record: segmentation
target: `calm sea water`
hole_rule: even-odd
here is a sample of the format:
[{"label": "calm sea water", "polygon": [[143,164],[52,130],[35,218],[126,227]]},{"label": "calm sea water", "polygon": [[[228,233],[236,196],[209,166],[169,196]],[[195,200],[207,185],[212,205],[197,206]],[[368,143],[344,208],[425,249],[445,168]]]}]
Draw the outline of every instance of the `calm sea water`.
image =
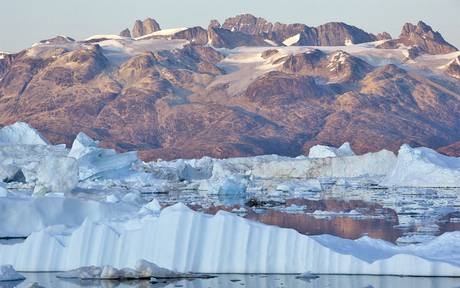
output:
[{"label": "calm sea water", "polygon": [[170,288],[179,287],[202,288],[239,288],[243,287],[258,288],[268,287],[269,288],[303,288],[307,287],[322,288],[386,288],[390,287],[395,288],[449,288],[460,287],[460,278],[445,278],[405,277],[383,276],[354,276],[332,275],[322,275],[317,279],[307,280],[297,279],[295,275],[221,275],[211,279],[183,280],[171,283],[151,284],[147,281],[120,282],[116,281],[86,281],[57,279],[55,273],[23,273],[28,278],[20,283],[0,283],[0,288],[24,287],[29,287],[31,283],[36,282],[44,287],[51,288],[77,288],[81,287],[92,288],[100,287],[107,288],[123,288],[134,287],[138,288],[157,287],[166,287]]}]

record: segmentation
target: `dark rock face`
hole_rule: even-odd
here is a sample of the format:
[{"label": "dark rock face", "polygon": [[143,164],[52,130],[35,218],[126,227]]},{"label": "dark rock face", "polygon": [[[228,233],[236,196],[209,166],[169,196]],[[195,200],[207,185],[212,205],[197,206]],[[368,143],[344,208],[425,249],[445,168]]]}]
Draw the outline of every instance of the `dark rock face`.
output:
[{"label": "dark rock face", "polygon": [[370,34],[369,34],[358,28],[341,22],[332,22],[317,27],[316,29],[318,37],[318,46],[340,46],[348,43],[349,42],[356,44],[375,41],[376,37]]},{"label": "dark rock face", "polygon": [[376,36],[376,40],[380,41],[381,40],[391,40],[392,38],[392,36],[387,32],[381,32],[383,33],[378,33]]},{"label": "dark rock face", "polygon": [[126,37],[131,38],[131,33],[129,29],[127,28],[125,29],[122,31],[121,31],[119,35],[123,37]]},{"label": "dark rock face", "polygon": [[410,23],[406,23],[403,27],[399,39],[390,40],[380,45],[379,48],[390,49],[398,48],[401,45],[410,46],[414,46],[422,52],[430,54],[445,54],[457,51],[457,48],[445,41],[441,34],[439,32],[435,32],[430,26],[421,21],[416,25]]},{"label": "dark rock face", "polygon": [[310,52],[288,56],[280,69],[284,72],[287,73],[299,75],[306,75],[320,78],[327,82],[341,83],[360,80],[368,73],[373,70],[373,67],[364,61],[347,53],[342,51],[338,51],[329,55],[319,50],[314,50]]},{"label": "dark rock face", "polygon": [[75,42],[74,38],[61,36],[57,36],[55,37],[50,39],[42,40],[41,39],[40,43],[45,44],[65,44],[73,42]]},{"label": "dark rock face", "polygon": [[158,22],[151,18],[148,18],[143,21],[137,20],[136,21],[133,28],[131,33],[133,38],[135,38],[147,35],[157,31],[161,30],[160,24],[159,26]]},{"label": "dark rock face", "polygon": [[208,32],[209,43],[217,48],[229,48],[231,49],[242,46],[269,46],[269,44],[261,37],[254,36],[250,35],[240,32],[233,32],[229,30],[222,28],[217,28],[209,27]]},{"label": "dark rock face", "polygon": [[197,26],[175,33],[172,37],[174,39],[184,39],[189,40],[191,44],[200,45],[206,45],[208,42],[208,33],[204,28]]},{"label": "dark rock face", "polygon": [[280,43],[293,36],[300,34],[300,40],[293,45],[304,46],[310,45],[315,46],[339,46],[344,45],[350,42],[355,44],[374,41],[378,39],[374,36],[356,27],[339,22],[333,22],[322,25],[315,28],[302,24],[283,24],[278,22],[273,24],[262,18],[258,18],[249,14],[245,14],[226,19],[221,28],[225,29],[232,32],[240,32],[248,35],[260,37],[273,41],[276,43]]}]

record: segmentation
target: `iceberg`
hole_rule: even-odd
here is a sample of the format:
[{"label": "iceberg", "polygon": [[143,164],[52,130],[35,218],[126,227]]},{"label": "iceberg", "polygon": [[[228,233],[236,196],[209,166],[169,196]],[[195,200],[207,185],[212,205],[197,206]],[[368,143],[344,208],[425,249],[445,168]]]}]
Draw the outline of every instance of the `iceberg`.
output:
[{"label": "iceberg", "polygon": [[0,263],[11,263],[22,271],[50,271],[69,270],[87,266],[101,266],[109,265],[117,269],[124,267],[135,269],[138,259],[144,259],[166,269],[186,273],[190,271],[197,273],[302,273],[306,271],[316,274],[362,274],[385,275],[438,276],[458,276],[460,272],[460,240],[460,232],[447,233],[429,243],[400,247],[386,242],[365,237],[357,240],[348,240],[327,235],[313,237],[300,234],[294,230],[265,225],[247,220],[230,213],[221,211],[214,216],[197,213],[180,203],[163,209],[159,216],[146,216],[136,225],[119,225],[115,228],[110,225],[87,220],[76,230],[59,240],[44,231],[33,233],[22,243],[11,245],[0,245]]},{"label": "iceberg", "polygon": [[78,167],[77,162],[74,158],[58,156],[48,156],[43,158],[38,167],[37,172],[37,183],[35,187],[34,194],[39,195],[43,195],[50,192],[62,193],[66,194],[71,192],[78,184]]},{"label": "iceberg", "polygon": [[383,181],[380,185],[390,187],[394,186],[403,187],[460,187],[460,158],[454,157],[450,157],[440,154],[433,150],[428,148],[413,148],[408,145],[402,145],[398,153],[397,161],[394,168]]},{"label": "iceberg", "polygon": [[49,142],[36,130],[26,123],[22,122],[17,122],[11,125],[7,126],[0,129],[0,145],[49,145]]},{"label": "iceberg", "polygon": [[90,179],[121,178],[129,174],[133,165],[139,161],[136,151],[119,154],[113,149],[98,148],[98,143],[83,133],[79,133],[74,141],[70,151],[67,156],[77,159],[79,170],[79,178],[81,181]]},{"label": "iceberg", "polygon": [[278,178],[285,179],[301,179],[324,178],[344,178],[367,177],[382,177],[387,175],[394,168],[397,159],[393,152],[382,150],[374,153],[368,153],[363,155],[340,157],[314,158],[289,158],[281,157],[255,164],[251,172],[254,177],[265,179],[274,179]]}]

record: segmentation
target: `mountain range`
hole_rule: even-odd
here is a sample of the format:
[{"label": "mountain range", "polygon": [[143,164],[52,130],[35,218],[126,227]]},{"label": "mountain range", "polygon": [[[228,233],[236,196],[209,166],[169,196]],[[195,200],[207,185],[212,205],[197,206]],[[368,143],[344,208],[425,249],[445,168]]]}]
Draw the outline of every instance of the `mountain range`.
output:
[{"label": "mountain range", "polygon": [[83,131],[106,146],[122,150],[138,150],[145,160],[201,157],[206,155],[216,157],[244,156],[275,153],[292,156],[306,153],[315,144],[340,145],[347,140],[358,153],[384,149],[397,150],[402,143],[433,148],[450,155],[460,155],[460,52],[424,22],[405,24],[397,39],[384,32],[375,35],[345,23],[335,22],[313,27],[302,24],[273,23],[248,14],[228,18],[222,23],[212,20],[207,28],[195,27],[163,29],[155,19],[137,20],[132,29],[125,29],[118,35],[96,35],[82,41],[63,36],[41,41],[15,54],[0,53],[0,126],[19,121],[29,122],[53,142],[70,144],[78,132]]}]

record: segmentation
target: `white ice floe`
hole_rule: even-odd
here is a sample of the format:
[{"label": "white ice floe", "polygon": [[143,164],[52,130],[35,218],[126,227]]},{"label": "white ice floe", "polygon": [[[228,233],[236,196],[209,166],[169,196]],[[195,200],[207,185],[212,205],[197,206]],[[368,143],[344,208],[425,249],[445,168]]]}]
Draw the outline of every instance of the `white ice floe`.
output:
[{"label": "white ice floe", "polygon": [[[13,245],[0,245],[0,263],[12,263],[21,271],[47,271],[75,269],[79,267],[109,265],[118,269],[123,267],[136,268],[137,259],[142,258],[167,269],[185,273],[191,271],[199,273],[301,273],[308,270],[314,273],[439,276],[458,276],[460,272],[460,249],[459,232],[445,234],[434,241],[421,245],[412,245],[399,247],[381,240],[374,240],[366,237],[353,241],[326,235],[310,237],[300,234],[294,230],[265,225],[247,220],[226,212],[219,212],[214,216],[197,213],[180,204],[163,209],[159,217],[151,216],[144,217],[138,225],[119,226],[117,230],[106,224],[100,224],[87,220],[76,230],[59,241],[54,237],[44,231],[34,233],[22,243]],[[95,243],[90,239],[99,239]]]},{"label": "white ice floe", "polygon": [[300,38],[300,33],[290,37],[283,41],[283,44],[287,46],[291,46],[299,42]]},{"label": "white ice floe", "polygon": [[433,150],[428,148],[412,148],[408,145],[403,145],[398,152],[398,160],[393,170],[381,184],[385,186],[397,186],[420,187],[460,187],[460,158],[454,157],[450,157],[440,154]]},{"label": "white ice floe", "polygon": [[[0,265],[0,282],[11,281],[15,281],[24,280],[25,278],[24,276],[20,274],[10,265]],[[1,287],[1,283],[0,285]]]}]

